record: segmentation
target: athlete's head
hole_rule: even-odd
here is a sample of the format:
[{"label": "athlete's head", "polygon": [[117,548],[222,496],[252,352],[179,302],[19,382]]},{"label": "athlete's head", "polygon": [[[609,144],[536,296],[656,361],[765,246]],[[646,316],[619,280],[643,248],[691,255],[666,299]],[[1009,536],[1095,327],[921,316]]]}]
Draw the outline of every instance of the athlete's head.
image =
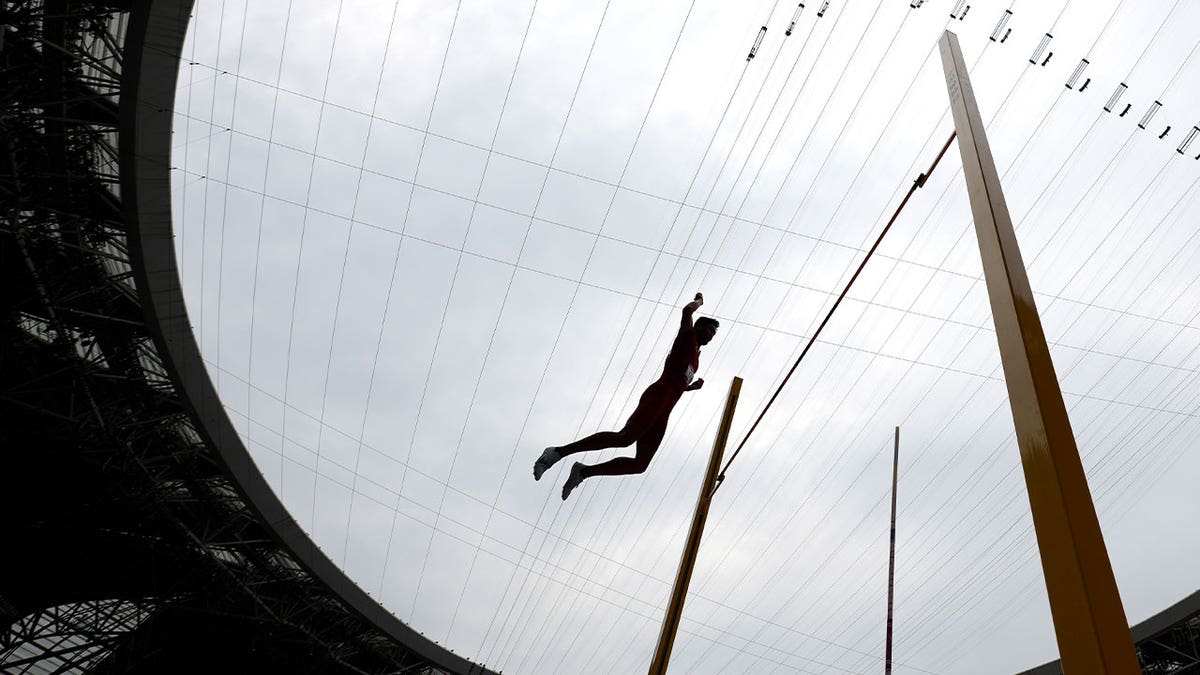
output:
[{"label": "athlete's head", "polygon": [[695,321],[694,328],[699,345],[703,346],[709,343],[715,335],[719,326],[719,321],[710,317],[701,317]]}]

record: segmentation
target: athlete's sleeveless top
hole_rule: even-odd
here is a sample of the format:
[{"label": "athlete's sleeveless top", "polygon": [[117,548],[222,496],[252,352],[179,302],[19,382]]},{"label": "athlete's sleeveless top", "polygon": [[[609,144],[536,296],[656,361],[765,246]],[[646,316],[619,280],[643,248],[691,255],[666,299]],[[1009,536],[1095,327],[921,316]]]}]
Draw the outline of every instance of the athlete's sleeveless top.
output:
[{"label": "athlete's sleeveless top", "polygon": [[694,328],[681,327],[666,358],[663,371],[660,380],[676,386],[681,389],[691,384],[697,371],[700,351]]}]

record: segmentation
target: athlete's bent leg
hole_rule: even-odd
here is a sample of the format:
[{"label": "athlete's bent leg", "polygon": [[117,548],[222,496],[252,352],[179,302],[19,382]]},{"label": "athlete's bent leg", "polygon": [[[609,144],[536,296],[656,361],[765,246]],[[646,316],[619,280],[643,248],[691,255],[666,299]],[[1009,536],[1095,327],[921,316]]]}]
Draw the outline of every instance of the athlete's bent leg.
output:
[{"label": "athlete's bent leg", "polygon": [[648,467],[651,460],[656,453],[665,434],[669,415],[669,410],[667,414],[663,414],[637,441],[637,449],[635,457],[619,457],[597,465],[582,465],[581,474],[583,478],[601,475],[629,475],[643,473]]},{"label": "athlete's bent leg", "polygon": [[598,432],[569,444],[555,448],[560,456],[565,456],[581,452],[620,447],[627,447],[636,441],[636,436],[626,430],[626,428],[619,431],[608,431]]},{"label": "athlete's bent leg", "polygon": [[645,435],[663,414],[665,408],[669,411],[668,401],[664,396],[661,385],[656,383],[649,386],[640,397],[638,405],[620,431],[605,431],[596,433],[566,445],[554,448],[561,458],[575,453],[628,446],[632,445]]}]

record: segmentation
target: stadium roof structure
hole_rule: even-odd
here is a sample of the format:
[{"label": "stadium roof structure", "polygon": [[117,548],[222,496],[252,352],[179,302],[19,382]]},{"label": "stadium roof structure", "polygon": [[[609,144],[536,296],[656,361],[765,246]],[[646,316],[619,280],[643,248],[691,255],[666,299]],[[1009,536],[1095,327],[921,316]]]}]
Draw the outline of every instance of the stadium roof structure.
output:
[{"label": "stadium roof structure", "polygon": [[[1200,590],[1136,625],[1131,628],[1141,666],[1144,672],[1152,675],[1196,672],[1200,665]],[[1020,673],[1020,675],[1062,675],[1060,661],[1056,660]]]},{"label": "stadium roof structure", "polygon": [[[233,667],[291,672],[485,672],[489,671],[459,655],[473,656],[467,649],[441,639],[437,625],[395,616],[395,606],[381,602],[381,588],[372,595],[364,582],[337,563],[329,542],[313,534],[304,514],[311,507],[313,522],[321,513],[316,500],[303,504],[294,514],[278,496],[275,486],[262,473],[245,446],[255,439],[238,433],[228,416],[231,396],[213,386],[213,366],[222,367],[220,359],[211,359],[196,345],[204,336],[202,318],[206,289],[201,285],[191,287],[190,292],[199,293],[200,303],[185,308],[184,291],[189,289],[187,278],[181,280],[184,257],[178,254],[180,245],[184,246],[202,227],[187,227],[186,219],[173,208],[171,192],[179,188],[217,186],[230,176],[206,175],[208,158],[180,166],[172,166],[170,137],[173,125],[178,129],[182,117],[193,123],[188,126],[201,132],[193,139],[182,133],[184,147],[224,135],[286,149],[279,141],[251,137],[245,129],[237,129],[230,119],[229,128],[218,125],[211,113],[215,105],[200,105],[210,111],[208,120],[201,113],[191,119],[191,110],[180,110],[177,104],[182,91],[197,90],[228,73],[220,72],[222,62],[214,58],[213,63],[189,62],[183,54],[187,34],[198,22],[192,19],[192,2],[187,0],[111,0],[110,2],[68,2],[67,0],[6,2],[0,32],[0,59],[3,60],[5,109],[0,145],[0,193],[6,210],[0,219],[0,295],[6,309],[1,323],[5,337],[0,341],[0,418],[4,449],[0,450],[0,475],[9,478],[0,492],[0,505],[10,522],[4,555],[0,556],[0,618],[4,620],[3,642],[0,642],[0,667],[17,672],[202,672]],[[601,644],[613,647],[604,659],[583,659],[592,668],[603,670],[612,656],[642,658],[622,631],[637,633],[645,623],[655,621],[660,615],[651,591],[659,580],[639,562],[626,559],[609,545],[581,544],[567,533],[566,525],[558,529],[540,526],[540,515],[532,522],[513,521],[513,529],[522,536],[529,532],[525,548],[512,547],[507,538],[488,535],[486,524],[481,532],[467,532],[472,555],[519,552],[516,562],[496,555],[504,563],[512,563],[509,585],[522,576],[533,580],[521,599],[530,610],[515,612],[509,640],[494,639],[501,653],[495,659],[481,655],[474,660],[490,663],[495,669],[510,662],[503,656],[513,635],[543,637],[552,631],[519,629],[539,620],[543,626],[572,623],[581,635],[614,615],[591,615],[591,605],[603,610],[618,610],[611,625],[621,628]],[[1086,431],[1105,427],[1106,419],[1125,420],[1108,412],[1111,405],[1138,415],[1128,424],[1129,434],[1110,434],[1114,454],[1104,454],[1107,473],[1101,475],[1105,489],[1113,495],[1110,504],[1140,482],[1142,474],[1156,475],[1163,472],[1161,463],[1187,451],[1176,447],[1190,442],[1185,424],[1199,417],[1191,407],[1192,383],[1199,372],[1190,363],[1191,353],[1159,360],[1156,354],[1144,359],[1126,358],[1127,348],[1119,356],[1101,350],[1106,347],[1100,340],[1058,345],[1087,364],[1085,358],[1114,359],[1119,364],[1135,363],[1140,370],[1136,379],[1137,387],[1129,385],[1107,398],[1106,390],[1089,388],[1080,399],[1092,407],[1092,425],[1081,425]],[[914,613],[923,631],[912,633],[914,649],[940,648],[941,639],[954,644],[951,652],[925,663],[931,670],[939,670],[936,665],[959,654],[955,650],[970,648],[979,631],[988,630],[988,625],[963,622],[964,612],[972,613],[982,599],[1004,596],[1014,601],[1039,588],[1040,579],[1030,579],[1019,592],[991,584],[993,579],[1010,579],[1016,583],[1027,581],[1012,569],[1032,570],[1032,557],[1020,568],[1015,558],[1027,554],[1028,532],[1022,533],[1023,513],[1012,514],[1015,524],[994,540],[977,544],[981,549],[974,560],[987,562],[976,566],[971,574],[959,574],[957,568],[938,562],[943,548],[961,563],[977,551],[949,540],[949,546],[942,547],[944,533],[953,533],[960,524],[975,529],[978,518],[967,518],[979,508],[988,511],[982,500],[951,527],[951,507],[940,512],[934,499],[925,499],[921,504],[933,510],[926,522],[933,527],[921,527],[924,553],[933,552],[927,567],[938,567],[947,581],[941,584],[938,577],[922,577],[921,586],[938,588],[925,596],[927,610]],[[858,665],[879,660],[878,654],[858,635],[846,633],[850,629],[858,630],[857,618],[874,616],[870,610],[859,611],[860,599],[870,605],[878,597],[866,581],[852,592],[844,592],[841,606],[828,612],[829,602],[809,615],[820,614],[823,619],[841,619],[840,614],[853,615],[856,623],[844,623],[832,640],[825,640],[824,624],[815,628],[772,613],[770,620],[762,621],[768,611],[729,594],[719,595],[717,591],[699,599],[711,605],[713,616],[728,614],[759,629],[754,638],[745,641],[733,625],[716,621],[696,623],[691,637],[702,662],[715,647],[754,659],[751,668],[764,656],[779,658],[774,664],[802,670],[806,666],[856,672],[867,667]],[[391,195],[396,185],[421,195],[487,207],[497,223],[510,223],[527,218],[548,242],[568,231],[582,239],[591,234],[570,222],[556,223],[518,209],[494,209],[481,200],[483,182],[473,198],[417,185],[416,177],[405,183],[399,170],[365,172],[352,162],[350,164],[291,149],[292,155],[335,171],[355,170],[373,180],[379,190]],[[1150,188],[1134,197],[1137,185],[1124,179],[1143,170],[1144,158],[1134,157],[1137,161],[1125,161],[1133,155],[1124,151],[1159,147],[1160,153],[1190,167],[1200,160],[1182,152],[1191,136],[1180,142],[1178,151],[1173,149],[1181,132],[1164,141],[1157,131],[1141,133],[1138,144],[1126,142],[1100,174],[1109,176],[1100,190],[1112,194],[1104,208],[1117,218],[1117,225],[1137,206]],[[1158,673],[1196,667],[1183,661],[1172,661],[1171,650],[1188,651],[1188,639],[1194,654],[1196,630],[1195,596],[1134,628],[1135,636],[1145,635],[1149,637],[1138,647],[1145,663],[1162,664]],[[616,290],[618,287],[603,279],[591,286],[573,283],[577,269],[526,269],[515,264],[497,269],[528,274],[519,280],[534,280],[525,291],[530,304],[547,310],[544,320],[557,324],[559,317],[551,312],[552,299],[562,300],[581,286],[596,292],[591,297],[609,301],[610,316],[617,316],[615,301],[629,298],[636,308],[645,298]],[[889,363],[904,364],[905,372],[916,366],[937,374],[921,382],[933,386],[948,372],[982,391],[994,391],[1001,380],[987,373],[986,358],[962,371],[953,361],[944,365],[921,363],[919,358],[902,359],[850,343],[849,335],[828,352],[836,356],[828,361],[849,367],[850,359],[843,347],[862,357],[856,364],[875,364],[877,357]],[[1099,298],[1073,297],[1064,290],[1061,300],[1082,312],[1098,312],[1132,322],[1119,324],[1122,331],[1140,319],[1194,337],[1195,319],[1175,315],[1184,311],[1154,310],[1151,317],[1132,315],[1127,307],[1108,308],[1094,305]],[[1007,465],[989,460],[976,466],[961,460],[967,457],[947,450],[951,447],[948,439],[931,454],[960,459],[962,475],[932,474],[937,486],[944,486],[947,505],[960,492],[983,495],[986,468],[998,467],[1001,473]],[[511,172],[515,169],[538,170],[544,166],[457,139],[431,133],[426,123],[423,135],[439,145],[444,156],[454,160],[456,152],[492,155],[505,160],[494,171]],[[677,213],[687,206],[687,195],[677,202],[649,193],[640,193],[619,182],[609,185],[595,178],[563,171],[562,167],[545,164],[546,176],[570,180],[597,190],[611,188],[625,198],[662,202]],[[1163,211],[1164,233],[1187,230],[1186,219],[1169,218],[1189,193],[1194,195],[1195,184],[1181,191],[1175,207],[1158,208],[1171,200],[1156,199],[1159,186],[1173,195],[1182,184],[1180,170],[1176,182],[1157,182],[1158,175],[1150,179],[1154,208],[1138,217],[1154,220],[1149,214]],[[729,272],[730,284],[737,279],[746,280],[756,275],[739,267],[724,268],[702,254],[666,250],[664,246],[641,244],[642,250],[692,267]],[[778,232],[780,239],[812,242],[808,250],[850,256],[858,250],[853,244],[791,231],[791,226],[761,224],[766,232]],[[929,321],[978,334],[981,343],[991,346],[992,335],[978,329],[977,320],[986,322],[987,316],[942,316],[939,308],[930,315],[905,310],[896,314],[910,320]],[[467,497],[469,507],[490,506],[493,513],[509,516],[499,496],[490,504],[447,478],[442,484],[434,480],[433,489],[441,493],[441,503],[445,503],[448,495]],[[741,329],[744,336],[758,330],[778,340],[774,346],[781,348],[786,339],[799,337],[794,331],[786,332],[778,325],[755,326],[748,320],[739,322],[741,309],[724,324],[731,338],[734,330]],[[893,255],[893,261],[908,271],[927,271],[940,277],[952,277],[957,283],[973,283],[971,270],[943,269],[937,264],[918,264]],[[441,263],[440,270],[448,271],[452,265],[445,262],[453,252],[462,260],[464,249],[456,249],[444,243],[424,242],[413,256]],[[787,574],[779,549],[762,549],[761,555],[746,552],[752,549],[730,545],[730,556],[770,561],[772,567]],[[834,555],[844,551],[839,543],[825,560],[838,578],[858,583],[858,562],[842,564]],[[1132,139],[1137,116],[1127,117],[1112,101],[1104,109],[1107,121],[1129,131]],[[550,652],[533,639],[515,645],[507,659],[524,658],[521,654],[539,656]],[[427,586],[426,603],[436,609],[454,605],[454,597],[448,598],[434,585]],[[443,514],[440,506],[433,517],[440,518],[443,528],[429,528],[434,534],[447,535],[447,531],[463,529],[448,510]],[[844,448],[853,454],[862,451],[863,469],[857,474],[869,476],[868,467],[875,466],[856,434]],[[1141,373],[1156,367],[1179,383],[1173,388],[1141,379]],[[842,33],[830,28],[825,40],[844,43],[851,53],[862,54],[869,66],[873,52],[855,47],[853,40],[841,41]],[[302,194],[287,212],[322,215],[314,203],[310,209],[309,194]],[[798,536],[783,524],[776,535],[762,536],[763,541],[779,537],[808,547],[808,535]],[[1159,69],[1171,77],[1168,90],[1192,57],[1169,60],[1171,68]],[[420,321],[429,314],[426,326],[442,332],[429,305],[420,313],[410,313],[405,320]],[[565,404],[558,389],[542,397],[553,400],[548,407],[556,418],[561,416]],[[323,97],[319,100],[288,93],[302,110],[326,105]],[[397,137],[411,138],[421,128],[389,123],[386,126]],[[477,250],[467,251],[467,260],[490,266],[502,263]],[[480,427],[477,436],[485,438],[487,450],[494,451],[496,433],[491,426]],[[870,539],[870,512],[862,514],[867,527],[861,533],[856,525],[842,542],[861,534],[862,541]],[[1141,266],[1139,246],[1122,259],[1121,269]],[[453,586],[455,596],[460,590],[467,598],[488,595],[474,592],[479,587],[468,582]],[[1014,486],[1000,479],[986,494],[1008,499],[1008,488]],[[768,593],[779,589],[767,582],[757,592],[751,584],[734,583],[759,594],[782,598],[786,594]],[[878,299],[863,302],[863,311],[895,312]],[[247,87],[251,84],[270,94],[270,84],[256,83],[236,70],[233,77]],[[351,479],[360,491],[374,478],[366,468]],[[661,532],[643,530],[643,541],[667,542],[670,536]],[[653,310],[675,311],[665,288]],[[580,574],[565,557],[577,555],[593,571]],[[534,541],[534,535],[543,534],[555,551],[549,556],[542,556],[542,546]],[[196,87],[180,75],[184,65],[196,66]],[[506,381],[505,396],[514,406],[523,406],[527,399],[514,394]],[[1143,252],[1148,257],[1175,241],[1166,237],[1152,240],[1155,250]],[[611,231],[599,239],[615,248],[633,245],[615,238]],[[823,285],[811,285],[813,307],[828,293]],[[1122,393],[1166,392],[1160,409],[1159,399],[1148,394],[1136,401]],[[834,476],[828,484],[842,491],[842,474],[834,474],[832,462],[824,477]],[[560,614],[542,611],[542,600],[547,599],[546,606],[565,605],[572,613]],[[848,188],[832,217],[838,214],[850,196],[850,203],[863,200]],[[912,15],[922,3],[890,7],[887,18],[911,8]],[[592,579],[617,568],[621,576],[606,584]],[[290,404],[285,383],[281,407],[289,406],[289,412],[304,411],[294,400]],[[1032,193],[1044,176],[1035,175],[1026,179],[1025,193]],[[509,620],[479,623],[490,632],[497,625],[503,635]],[[858,495],[848,489],[835,501],[829,498],[831,514],[848,493],[853,501]],[[508,608],[511,616],[514,604],[505,604],[506,591],[497,599],[496,613]],[[1172,296],[1158,286],[1143,288],[1161,300]],[[475,278],[476,285],[506,292],[502,284],[487,284],[487,278]],[[451,566],[425,552],[430,569]],[[626,514],[641,494],[622,495]],[[1043,74],[1049,56],[1024,71]],[[827,647],[838,650],[837,657],[824,657],[829,663],[815,660]],[[646,346],[646,364],[658,363],[654,346]],[[799,512],[809,503],[806,500],[774,511],[786,515],[787,507]],[[551,262],[557,262],[557,256],[549,255],[563,248],[547,244],[543,251]],[[960,23],[966,14],[959,2],[950,18]],[[1067,87],[1079,100],[1091,80],[1088,76],[1077,90]],[[411,548],[395,558],[420,558],[420,548]],[[830,588],[815,575],[810,577],[823,586],[815,602],[825,598]],[[1053,131],[1072,124],[1070,118],[1053,118],[1059,126],[1047,125]],[[822,28],[836,18],[840,21],[842,7],[832,9]],[[427,443],[432,453],[444,456],[445,444]],[[390,200],[377,216],[394,216],[394,205]],[[540,104],[543,91],[531,96],[539,113],[549,107]],[[434,294],[436,284],[425,284],[415,290],[422,294]],[[805,430],[809,442],[826,443],[820,434]],[[458,433],[458,418],[446,416],[447,428]],[[495,585],[483,569],[475,576],[486,580],[480,583],[493,588]],[[1002,441],[990,457],[1013,458],[1001,453],[1007,448]],[[1074,164],[1094,164],[1099,169],[1103,161],[1092,161],[1090,154]],[[1129,191],[1108,188],[1109,183],[1128,182]],[[1139,630],[1148,624],[1170,626],[1139,634]],[[754,63],[772,63],[770,52],[765,51]],[[1009,504],[1023,504],[1023,494],[1013,492]],[[493,415],[507,422],[520,421],[520,415]],[[1047,82],[1061,90],[1060,80],[1041,77],[1040,84]],[[1117,217],[1125,197],[1132,198],[1129,209]],[[403,515],[398,507],[385,514],[394,521]],[[476,29],[489,29],[486,15],[476,22]],[[716,51],[708,41],[695,40],[705,51]],[[238,424],[262,424],[248,414]],[[1157,431],[1138,433],[1144,424],[1146,429],[1162,427],[1161,442]],[[553,32],[556,39],[567,33],[556,23]],[[1006,33],[984,44],[1004,44]],[[941,408],[927,407],[930,416],[942,416]],[[805,288],[798,276],[787,288]],[[648,313],[643,322],[649,331],[655,322]],[[950,188],[949,171],[937,177]],[[812,642],[818,642],[814,655],[803,648]],[[414,62],[405,60],[402,71],[415,69]],[[1060,49],[1055,66],[1071,51]],[[557,603],[563,592],[569,592],[570,602]],[[1142,119],[1147,122],[1158,108],[1151,107]],[[905,410],[887,409],[887,415],[908,414]],[[1157,415],[1167,415],[1173,421],[1170,425],[1161,422]],[[412,627],[420,627],[436,637],[432,640]],[[835,77],[836,80],[857,83],[863,79]],[[880,57],[881,62],[891,52],[891,41]],[[629,270],[618,265],[616,272],[624,278]],[[276,459],[296,463],[281,451]],[[615,400],[625,386],[611,388]],[[597,408],[603,407],[604,417],[609,413],[601,396]],[[571,533],[585,520],[572,520]],[[661,175],[684,175],[674,171],[655,171]],[[292,278],[291,261],[282,276]],[[1101,118],[1099,101],[1093,107],[1098,120]],[[1187,244],[1178,247],[1188,255],[1193,250]],[[1170,24],[1171,12],[1162,17],[1163,25]],[[776,59],[784,51],[771,44]],[[638,590],[625,592],[631,579]],[[1100,179],[1082,192],[1084,199]],[[1079,30],[1076,41],[1091,36]],[[734,217],[745,226],[760,225]],[[756,484],[743,476],[741,486]],[[1063,161],[1065,166],[1075,156],[1075,150]],[[870,426],[854,420],[857,430]],[[1098,79],[1088,96],[1101,88]],[[576,387],[574,374],[564,379]],[[827,75],[836,75],[837,68],[825,69]],[[1130,9],[1131,18],[1146,18]],[[581,339],[576,346],[593,349]],[[848,668],[837,668],[844,656]],[[302,38],[300,51],[310,51]],[[974,394],[962,403],[964,408],[974,399]],[[349,540],[350,523],[346,521],[346,540]],[[420,239],[408,233],[409,244]],[[319,419],[322,429],[334,427]],[[820,19],[829,3],[815,14]],[[865,95],[876,75],[867,80]],[[218,35],[225,15],[216,23]],[[1035,55],[1046,49],[1044,39]],[[330,107],[345,115],[349,109]],[[1109,173],[1109,165],[1124,170]],[[329,482],[330,475],[313,475]],[[1086,58],[1071,77],[1078,76]],[[875,147],[863,157],[864,166]],[[1122,83],[1113,101],[1125,90]],[[966,640],[955,636],[970,631]],[[271,3],[252,3],[258,9]],[[781,477],[785,474],[783,468],[773,471]],[[534,133],[544,125],[530,125]],[[1025,138],[1024,131],[1009,138]],[[462,360],[462,353],[446,360]],[[736,542],[749,528],[741,528]],[[1192,287],[1180,285],[1180,294]],[[889,120],[879,139],[893,123]],[[1090,148],[1081,141],[1075,148]],[[189,268],[204,270],[204,263]],[[866,405],[851,398],[851,405]],[[739,65],[745,52],[737,52]],[[205,37],[199,41],[220,44]],[[275,56],[270,45],[263,50]],[[953,505],[970,505],[960,499]],[[925,561],[914,556],[905,561]],[[1049,241],[1056,242],[1057,228]],[[280,431],[281,440],[292,440]],[[844,132],[854,116],[843,124]],[[834,198],[828,199],[828,206],[834,207]],[[465,303],[456,303],[454,309],[461,309]],[[388,500],[394,496],[382,488]],[[868,633],[874,629],[868,625],[862,628]],[[403,87],[391,87],[391,91],[402,91]],[[700,145],[688,137],[687,144]],[[971,473],[971,480],[958,480]],[[1186,28],[1187,21],[1174,22]],[[1097,148],[1115,144],[1097,143]],[[1142,235],[1136,227],[1130,234]],[[476,384],[482,380],[482,365]],[[1006,43],[1010,50],[1017,40]],[[375,75],[364,70],[355,74]],[[900,177],[905,184],[912,176]],[[1112,13],[1119,14],[1123,2]],[[874,14],[866,26],[874,25]],[[1117,75],[1110,67],[1107,76]],[[445,312],[450,310],[449,293]],[[364,441],[356,439],[361,451]],[[567,326],[567,317],[562,318],[562,326]],[[315,446],[320,460],[320,443]],[[1182,614],[1174,611],[1189,606]],[[436,70],[436,58],[429,58]],[[522,592],[527,584],[518,582]],[[468,40],[467,49],[476,49]],[[1044,156],[1053,156],[1052,147]],[[836,418],[836,409],[827,417]],[[410,41],[420,49],[420,41]],[[633,231],[630,236],[647,234]],[[1031,209],[1042,199],[1040,194]],[[1128,48],[1140,48],[1140,42]],[[633,324],[632,313],[629,320],[621,320]],[[892,59],[893,64],[906,59]],[[437,643],[451,644],[451,649]],[[711,664],[721,659],[707,659]],[[625,374],[617,376],[623,383]],[[723,213],[723,207],[712,213]],[[857,216],[856,221],[869,222]],[[379,406],[394,411],[386,404]],[[809,514],[818,509],[808,509]]]},{"label": "stadium roof structure", "polygon": [[[1196,124],[1199,4],[1064,1],[966,9],[963,2],[750,3],[614,0],[520,2],[197,1],[176,89],[172,208],[182,287],[206,369],[252,458],[302,529],[385,607],[458,653],[512,672],[634,672],[649,657],[711,437],[724,378],[745,378],[732,436],[743,439],[795,354],[801,352],[897,203],[950,134],[936,40],[947,29],[962,40],[1120,587],[1134,623],[1195,588],[1181,567],[1197,537],[1163,535],[1174,514],[1190,512],[1200,352],[1196,307],[1197,148],[1184,131]],[[1055,657],[1042,577],[957,154],[950,153],[908,206],[742,456],[716,501],[672,663],[692,672],[861,671],[882,660],[892,426],[903,427],[897,515],[897,666],[912,671],[1016,671]],[[528,465],[544,446],[620,425],[657,369],[682,305],[701,290],[722,331],[700,360],[708,388],[681,401],[651,469],[638,478],[590,481],[566,502],[557,494],[569,462],[534,483]],[[1160,565],[1148,565],[1142,552],[1161,541]]]},{"label": "stadium roof structure", "polygon": [[0,558],[0,664],[5,672],[211,672],[233,668],[275,672],[416,673],[484,673],[488,671],[436,645],[386,611],[360,590],[302,534],[247,460],[204,379],[174,270],[167,170],[175,78],[192,2],[5,2],[0,48],[5,76],[1,190],[5,207],[0,248],[4,308],[0,390],[4,443],[0,458],[0,507],[6,515],[5,552]]}]

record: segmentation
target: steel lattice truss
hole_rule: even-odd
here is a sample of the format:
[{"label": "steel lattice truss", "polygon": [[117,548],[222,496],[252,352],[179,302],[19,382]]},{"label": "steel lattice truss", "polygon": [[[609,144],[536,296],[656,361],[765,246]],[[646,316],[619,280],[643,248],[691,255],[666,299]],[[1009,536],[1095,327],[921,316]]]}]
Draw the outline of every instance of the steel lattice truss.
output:
[{"label": "steel lattice truss", "polygon": [[60,606],[39,610],[14,622],[7,633],[0,640],[0,661],[10,672],[48,672],[87,671],[105,660],[125,635],[134,630],[151,615],[155,608],[153,604],[113,599]]},{"label": "steel lattice truss", "polygon": [[[120,134],[126,36],[137,17],[126,3],[47,1],[4,2],[0,14],[0,95],[5,109],[0,119],[0,290],[4,311],[0,326],[0,416],[4,441],[0,454],[0,507],[6,515],[5,553],[0,559],[0,664],[6,672],[182,672],[256,666],[291,672],[440,672],[438,668],[353,611],[285,548],[243,496],[194,422],[147,325],[130,251],[121,195]],[[1195,595],[1133,630],[1147,673],[1200,672],[1200,595]]]},{"label": "steel lattice truss", "polygon": [[[1138,657],[1144,673],[1151,675],[1182,675],[1200,672],[1200,590],[1170,607],[1131,628]],[[1020,675],[1063,675],[1060,661],[1054,661],[1024,672]]]},{"label": "steel lattice truss", "polygon": [[1197,592],[1132,628],[1140,663],[1146,674],[1180,674],[1200,672],[1200,592]]},{"label": "steel lattice truss", "polygon": [[1200,672],[1200,609],[1195,614],[1159,635],[1145,640],[1138,644],[1139,655],[1146,673],[1177,673]]},{"label": "steel lattice truss", "polygon": [[0,342],[0,414],[5,442],[0,453],[0,507],[6,515],[5,553],[0,558],[0,663],[4,672],[183,672],[225,666],[306,672],[444,672],[353,611],[286,550],[233,483],[193,421],[155,345],[135,282],[121,200],[119,142],[124,39],[138,18],[126,2],[5,2],[0,11],[4,114],[0,121],[0,204],[0,256],[3,338]]}]

